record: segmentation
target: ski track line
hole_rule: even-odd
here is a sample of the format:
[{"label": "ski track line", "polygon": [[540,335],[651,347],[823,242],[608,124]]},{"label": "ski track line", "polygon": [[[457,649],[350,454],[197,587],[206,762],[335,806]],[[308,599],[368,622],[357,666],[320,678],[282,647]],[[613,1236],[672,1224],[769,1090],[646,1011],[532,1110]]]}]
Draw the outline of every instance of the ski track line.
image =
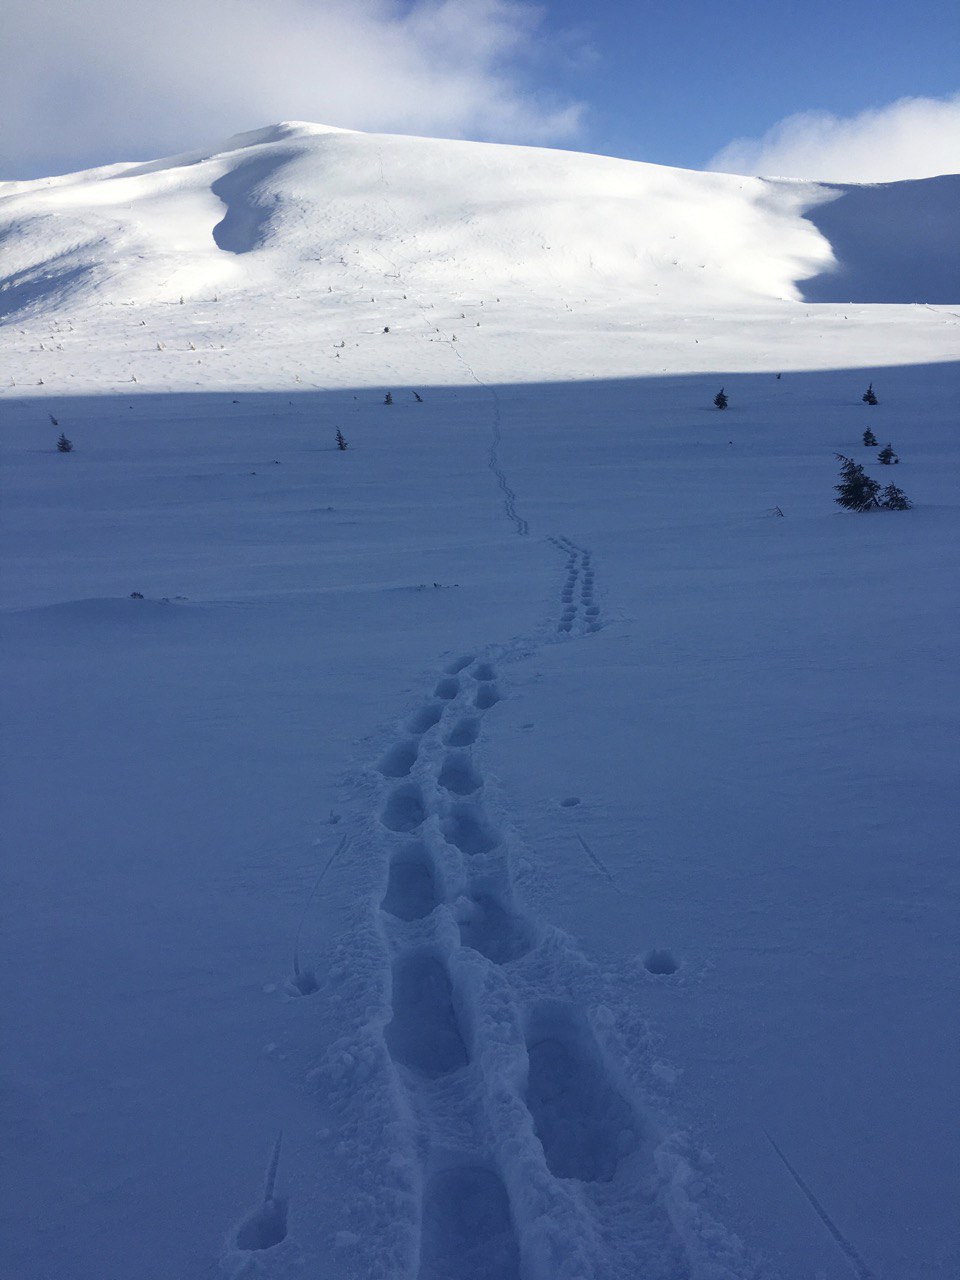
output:
[{"label": "ski track line", "polygon": [[764,1128],[765,1136],[791,1177],[850,1264],[858,1280],[877,1280],[854,1247],[840,1231],[819,1200],[797,1171],[769,1132]]},{"label": "ski track line", "polygon": [[580,833],[577,833],[577,839],[591,861],[597,869],[603,875],[612,883],[616,883],[614,876],[604,863],[592,850]]}]

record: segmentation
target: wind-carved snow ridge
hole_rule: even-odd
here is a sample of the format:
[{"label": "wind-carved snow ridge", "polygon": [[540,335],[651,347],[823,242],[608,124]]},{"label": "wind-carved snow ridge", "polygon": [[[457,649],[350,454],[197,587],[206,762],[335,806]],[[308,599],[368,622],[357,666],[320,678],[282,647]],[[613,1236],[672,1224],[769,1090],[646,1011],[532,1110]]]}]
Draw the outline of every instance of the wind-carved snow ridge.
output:
[{"label": "wind-carved snow ridge", "polygon": [[[676,1280],[707,1274],[719,1280],[745,1276],[739,1245],[704,1214],[685,1189],[684,1159],[663,1142],[636,1086],[645,1071],[643,1035],[603,1004],[604,982],[570,938],[526,910],[515,885],[522,847],[495,785],[483,769],[483,745],[508,690],[502,668],[511,650],[469,652],[448,660],[425,686],[424,696],[378,753],[369,845],[383,863],[374,929],[356,939],[356,972],[376,961],[380,971],[357,996],[356,1032],[337,1043],[325,1076],[344,1108],[346,1160],[356,1159],[357,1205],[349,1231],[339,1233],[340,1253],[348,1274],[431,1280]],[[551,539],[576,572],[577,635],[596,630],[590,552],[566,538]]]}]

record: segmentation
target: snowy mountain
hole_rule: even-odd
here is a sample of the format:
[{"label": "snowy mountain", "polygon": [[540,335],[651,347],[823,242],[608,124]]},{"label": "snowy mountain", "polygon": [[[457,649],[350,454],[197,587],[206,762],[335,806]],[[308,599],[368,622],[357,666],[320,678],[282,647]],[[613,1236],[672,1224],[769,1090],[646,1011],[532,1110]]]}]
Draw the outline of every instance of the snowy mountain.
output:
[{"label": "snowy mountain", "polygon": [[[0,187],[0,451],[3,463],[4,794],[3,1071],[14,1172],[3,1198],[0,1273],[15,1280],[294,1280],[847,1280],[954,1280],[960,1266],[958,1137],[948,1123],[957,1088],[956,673],[960,307],[958,177],[850,188],[703,174],[558,151],[374,135],[286,123],[186,156]],[[839,452],[908,493],[913,509],[847,513],[835,505]],[[866,429],[901,458],[886,466]]]},{"label": "snowy mountain", "polygon": [[[820,301],[850,301],[869,288],[871,301],[956,301],[960,288],[955,242],[960,176],[857,189],[692,172],[563,151],[353,133],[313,125],[288,123],[233,138],[220,148],[145,164],[123,164],[45,181],[0,184],[0,296],[3,315],[34,307],[63,309],[98,301],[143,306],[222,293],[247,300],[258,288],[314,293],[401,277],[414,289],[452,294],[481,284],[489,292],[528,289],[549,295],[574,294],[696,305],[801,297],[804,279]],[[866,242],[867,252],[848,252],[851,228]]]}]

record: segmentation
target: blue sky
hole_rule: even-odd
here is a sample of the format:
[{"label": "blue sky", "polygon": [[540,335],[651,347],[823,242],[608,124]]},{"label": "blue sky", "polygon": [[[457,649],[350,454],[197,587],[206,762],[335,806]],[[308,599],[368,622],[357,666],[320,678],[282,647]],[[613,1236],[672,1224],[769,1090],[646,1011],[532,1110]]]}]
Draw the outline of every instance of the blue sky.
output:
[{"label": "blue sky", "polygon": [[316,0],[6,0],[0,45],[0,178],[28,178],[126,159],[146,159],[214,144],[232,134],[290,118],[363,129],[570,147],[677,166],[856,180],[884,180],[960,170],[960,6],[945,0],[764,2],[745,0],[642,3],[608,0],[588,8],[568,0]]},{"label": "blue sky", "polygon": [[905,97],[943,98],[960,92],[960,6],[945,0],[915,0],[911,3],[857,0],[726,0],[722,5],[703,0],[651,3],[610,0],[594,5],[584,19],[585,6],[572,0],[552,0],[545,6],[550,29],[579,26],[598,54],[594,62],[568,74],[571,94],[587,101],[586,132],[591,148],[658,163],[700,168],[733,138],[761,135],[783,117],[816,109],[847,118]]}]

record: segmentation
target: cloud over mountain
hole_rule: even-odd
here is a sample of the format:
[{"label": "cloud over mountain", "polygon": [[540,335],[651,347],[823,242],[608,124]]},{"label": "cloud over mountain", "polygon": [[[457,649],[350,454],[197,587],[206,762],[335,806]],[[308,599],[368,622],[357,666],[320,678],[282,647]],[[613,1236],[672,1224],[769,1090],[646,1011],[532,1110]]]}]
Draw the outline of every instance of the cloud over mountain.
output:
[{"label": "cloud over mountain", "polygon": [[846,182],[886,182],[960,173],[960,94],[945,99],[907,98],[845,118],[818,111],[803,112],[784,118],[758,139],[740,138],[731,142],[712,158],[707,167],[722,172]]},{"label": "cloud over mountain", "polygon": [[578,131],[581,106],[533,92],[525,69],[533,58],[549,57],[549,42],[538,38],[542,11],[523,0],[326,0],[173,0],[154,5],[131,5],[125,0],[84,0],[65,6],[53,0],[13,0],[4,16],[4,55],[0,55],[0,110],[5,124],[5,177],[35,176],[21,171],[38,154],[53,158],[45,171],[84,168],[106,155],[135,157],[181,150],[195,142],[198,119],[213,138],[274,118],[314,119],[352,128],[530,142],[568,140]]}]

